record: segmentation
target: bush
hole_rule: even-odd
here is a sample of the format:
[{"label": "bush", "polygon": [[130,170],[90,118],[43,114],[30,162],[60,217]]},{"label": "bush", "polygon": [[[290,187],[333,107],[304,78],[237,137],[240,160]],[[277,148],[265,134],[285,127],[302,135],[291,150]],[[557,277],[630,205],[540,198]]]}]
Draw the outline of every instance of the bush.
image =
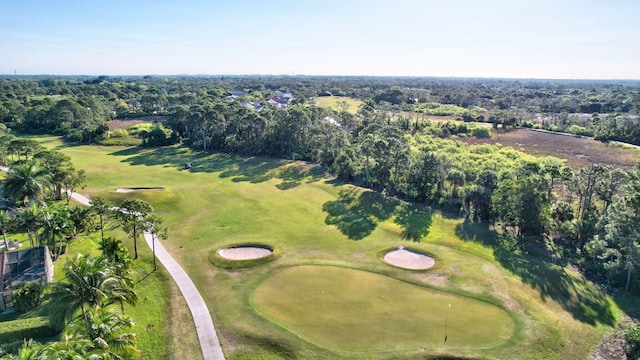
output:
[{"label": "bush", "polygon": [[33,308],[37,306],[40,302],[42,292],[43,288],[42,284],[38,282],[33,282],[29,283],[22,283],[13,291],[12,296],[14,302],[14,306],[15,310],[20,311],[25,311]]},{"label": "bush", "polygon": [[635,356],[639,354],[640,346],[640,327],[639,323],[629,327],[623,330],[624,337],[629,345],[630,349],[630,355],[635,358]]},{"label": "bush", "polygon": [[472,135],[477,138],[490,138],[491,136],[490,129],[485,127],[476,127],[471,130]]},{"label": "bush", "polygon": [[125,129],[115,129],[109,133],[109,137],[112,138],[124,138],[128,136],[129,134],[127,130]]},{"label": "bush", "polygon": [[593,136],[593,130],[587,129],[587,128],[576,125],[572,125],[568,130],[568,132],[575,135],[584,136]]}]

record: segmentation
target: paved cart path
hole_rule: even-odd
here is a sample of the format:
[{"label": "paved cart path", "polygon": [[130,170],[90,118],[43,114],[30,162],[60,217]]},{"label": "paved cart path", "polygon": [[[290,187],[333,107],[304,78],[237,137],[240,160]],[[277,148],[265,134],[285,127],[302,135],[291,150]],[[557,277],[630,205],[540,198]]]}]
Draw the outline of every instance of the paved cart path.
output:
[{"label": "paved cart path", "polygon": [[[152,249],[155,245],[155,252],[157,257],[174,279],[182,293],[191,311],[195,324],[197,333],[201,347],[204,360],[225,360],[224,355],[212,321],[211,315],[203,298],[187,274],[181,267],[172,257],[164,247],[160,241],[154,241],[153,235],[145,232],[144,236],[147,243]],[[72,193],[72,198],[78,202],[85,205],[90,206],[90,200],[82,195],[77,193]]]}]

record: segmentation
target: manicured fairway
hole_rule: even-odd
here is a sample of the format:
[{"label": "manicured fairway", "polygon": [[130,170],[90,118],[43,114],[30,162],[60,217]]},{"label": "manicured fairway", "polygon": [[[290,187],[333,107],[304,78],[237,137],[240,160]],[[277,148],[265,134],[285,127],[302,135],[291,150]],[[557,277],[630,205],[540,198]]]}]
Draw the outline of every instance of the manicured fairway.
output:
[{"label": "manicured fairway", "polygon": [[[300,336],[318,345],[340,351],[372,351],[443,347],[472,348],[496,346],[508,339],[514,331],[514,323],[508,313],[498,307],[482,301],[432,290],[373,273],[339,267],[323,266],[297,266],[282,271],[264,281],[256,290],[253,296],[253,304],[263,315]],[[445,345],[445,330],[447,341]]]}]

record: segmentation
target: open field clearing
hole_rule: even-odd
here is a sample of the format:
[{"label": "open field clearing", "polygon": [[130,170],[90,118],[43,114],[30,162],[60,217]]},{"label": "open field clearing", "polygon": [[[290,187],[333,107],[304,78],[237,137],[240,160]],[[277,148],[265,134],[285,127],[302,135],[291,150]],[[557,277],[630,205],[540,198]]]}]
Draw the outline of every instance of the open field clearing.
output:
[{"label": "open field clearing", "polygon": [[362,101],[354,98],[338,96],[325,96],[321,97],[315,97],[316,106],[324,108],[329,108],[333,110],[338,111],[342,110],[342,107],[345,106],[347,111],[354,114],[358,111],[359,107],[362,103]]},{"label": "open field clearing", "polygon": [[[197,152],[178,146],[153,149],[65,145],[55,138],[45,138],[43,143],[70,156],[77,168],[87,171],[89,186],[79,192],[89,197],[102,196],[116,202],[133,196],[150,202],[169,228],[169,238],[161,241],[188,273],[207,302],[227,359],[285,358],[320,359],[351,358],[414,359],[428,356],[509,359],[585,359],[599,341],[615,327],[621,315],[620,306],[627,310],[639,304],[628,297],[614,300],[598,291],[580,275],[553,262],[534,247],[504,245],[509,241],[491,229],[438,215],[390,197],[325,178],[323,169],[301,162]],[[278,258],[254,267],[227,270],[214,266],[209,260],[210,252],[247,243],[260,244],[278,249]],[[437,265],[428,270],[413,271],[390,266],[381,260],[385,253],[400,246],[409,246],[413,249],[433,256]],[[311,300],[324,283],[334,296],[321,298],[315,316],[304,316],[310,310],[292,303],[297,296]],[[452,303],[448,326],[448,342],[444,343],[443,311]],[[486,325],[486,333],[475,335],[465,321]],[[117,188],[164,188],[156,191],[117,192]],[[180,349],[180,354],[191,358],[200,349]],[[187,327],[170,332],[177,338],[190,331]],[[383,339],[391,329],[395,336],[390,344]],[[335,336],[348,325],[354,327],[343,336]],[[151,253],[146,248],[140,261],[148,261]],[[193,169],[184,170],[185,162],[192,162]],[[184,316],[167,322],[187,321]],[[485,314],[493,314],[491,320],[480,318]],[[414,328],[412,336],[401,333]],[[176,293],[171,292],[172,302],[177,301]],[[386,315],[389,321],[378,321]]]},{"label": "open field clearing", "polygon": [[460,140],[470,144],[500,144],[518,149],[535,156],[553,156],[568,160],[566,164],[575,170],[593,163],[609,164],[620,168],[632,168],[640,159],[640,150],[613,144],[609,144],[594,140],[584,139],[572,136],[565,136],[534,131],[527,129],[516,129],[514,130],[494,132],[491,139],[461,138]]}]

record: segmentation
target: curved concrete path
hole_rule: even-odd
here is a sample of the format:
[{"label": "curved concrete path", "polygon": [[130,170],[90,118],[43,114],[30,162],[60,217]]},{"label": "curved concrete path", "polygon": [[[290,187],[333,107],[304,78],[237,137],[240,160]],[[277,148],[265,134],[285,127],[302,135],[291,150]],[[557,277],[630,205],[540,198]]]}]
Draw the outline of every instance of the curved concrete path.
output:
[{"label": "curved concrete path", "polygon": [[[181,291],[191,311],[195,324],[204,360],[225,360],[224,355],[212,321],[211,315],[203,298],[187,274],[181,267],[172,257],[164,247],[160,241],[155,241],[155,251],[157,259],[162,263],[171,275]],[[72,198],[78,202],[84,205],[90,206],[90,200],[82,195],[77,193],[72,193]],[[145,239],[150,248],[153,248],[153,235],[149,233],[144,233]]]}]

